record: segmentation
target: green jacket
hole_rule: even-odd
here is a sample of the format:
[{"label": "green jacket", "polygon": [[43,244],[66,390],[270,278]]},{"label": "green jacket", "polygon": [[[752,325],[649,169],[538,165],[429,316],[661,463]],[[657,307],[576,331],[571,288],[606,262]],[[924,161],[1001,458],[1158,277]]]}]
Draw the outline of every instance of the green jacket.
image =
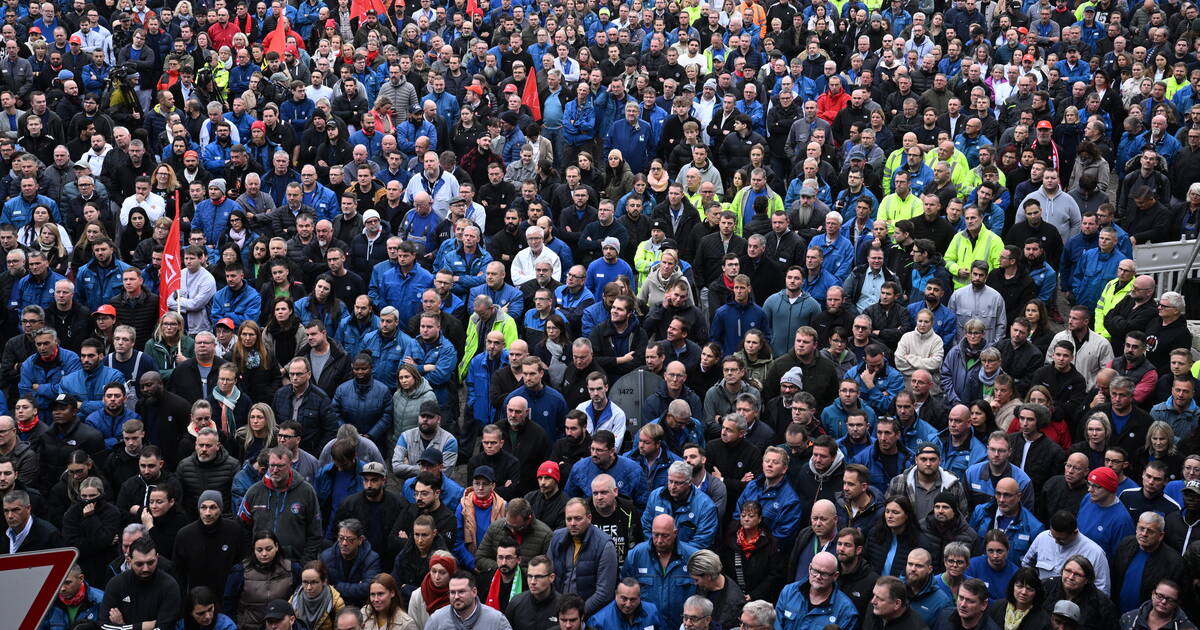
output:
[{"label": "green jacket", "polygon": [[465,381],[470,361],[482,347],[480,343],[481,338],[493,330],[500,330],[504,336],[506,349],[519,337],[515,320],[506,313],[498,310],[493,322],[492,328],[481,335],[478,330],[479,324],[479,316],[473,313],[470,317],[466,332],[466,340],[464,345],[462,358],[458,367],[458,373],[460,381]]},{"label": "green jacket", "polygon": [[977,260],[983,260],[987,262],[989,271],[998,267],[999,257],[1004,245],[1002,239],[985,227],[981,227],[979,236],[972,243],[965,230],[958,232],[951,241],[945,255],[945,264],[954,281],[954,289],[961,288],[969,282],[959,277],[958,273],[960,269],[969,269],[971,264]]},{"label": "green jacket", "polygon": [[[728,209],[733,212],[736,218],[735,223],[735,234],[739,236],[744,236],[743,223],[743,208],[749,187],[748,186],[739,190],[735,195]],[[774,191],[768,188],[767,190],[768,200],[768,207],[766,213],[768,217],[773,213],[777,211],[785,211],[782,198]]]},{"label": "green jacket", "polygon": [[153,358],[161,368],[159,371],[165,379],[169,379],[176,366],[176,353],[180,354],[189,359],[194,358],[194,349],[195,345],[194,338],[183,334],[178,347],[173,346],[169,348],[166,344],[155,338],[148,340],[144,346],[143,352]]}]

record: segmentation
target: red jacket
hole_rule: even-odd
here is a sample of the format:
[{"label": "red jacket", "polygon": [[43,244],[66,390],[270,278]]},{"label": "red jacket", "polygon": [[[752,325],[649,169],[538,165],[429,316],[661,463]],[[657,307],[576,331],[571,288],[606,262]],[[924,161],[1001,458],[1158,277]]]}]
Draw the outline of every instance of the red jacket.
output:
[{"label": "red jacket", "polygon": [[836,95],[832,93],[827,89],[817,100],[818,111],[817,115],[828,123],[832,123],[838,112],[845,107],[846,107],[850,100],[850,95],[843,89]]}]

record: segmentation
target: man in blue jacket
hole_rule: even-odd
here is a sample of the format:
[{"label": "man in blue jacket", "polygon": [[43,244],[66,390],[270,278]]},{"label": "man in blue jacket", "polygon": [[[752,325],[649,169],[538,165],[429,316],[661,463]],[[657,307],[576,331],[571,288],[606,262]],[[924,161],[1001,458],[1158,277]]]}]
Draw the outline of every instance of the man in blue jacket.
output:
[{"label": "man in blue jacket", "polygon": [[587,622],[587,627],[599,630],[672,630],[676,627],[664,622],[656,605],[642,599],[642,586],[636,578],[626,577],[616,586],[615,599],[590,618]]},{"label": "man in blue jacket", "polygon": [[50,269],[44,253],[39,250],[33,250],[28,253],[27,258],[29,273],[18,280],[13,286],[9,306],[10,310],[17,311],[29,305],[36,305],[48,310],[54,303],[54,289],[57,282],[66,278]]},{"label": "man in blue jacket", "polygon": [[642,596],[657,607],[665,628],[678,628],[681,622],[684,601],[695,592],[695,585],[687,572],[688,561],[698,548],[679,540],[674,518],[668,514],[658,514],[652,520],[651,539],[638,544],[629,551],[620,572],[623,578],[634,578],[640,583]]},{"label": "man in blue jacket", "polygon": [[771,533],[781,545],[792,539],[795,533],[799,531],[803,508],[796,493],[787,479],[787,470],[790,457],[786,450],[777,446],[771,446],[764,450],[762,458],[762,474],[747,485],[740,495],[734,515],[735,520],[739,518],[741,506],[747,501],[755,499],[762,507],[762,516]]},{"label": "man in blue jacket", "polygon": [[751,299],[751,278],[744,274],[739,274],[733,278],[733,300],[717,308],[710,327],[710,338],[721,344],[721,348],[740,348],[744,334],[752,329],[761,329],[769,341],[773,331],[767,324],[766,312]]},{"label": "man in blue jacket", "polygon": [[397,257],[397,264],[384,273],[379,305],[387,305],[395,307],[399,312],[400,319],[405,322],[420,310],[421,293],[433,285],[433,276],[430,272],[415,264],[417,253],[416,246],[409,241],[400,242]]},{"label": "man in blue jacket", "polygon": [[601,430],[591,436],[590,458],[581,460],[572,466],[570,475],[563,492],[571,497],[590,497],[591,493],[592,481],[598,474],[605,473],[613,477],[621,495],[632,497],[637,506],[645,506],[647,497],[647,487],[640,467],[629,458],[617,454],[615,448],[615,438],[611,431]]},{"label": "man in blue jacket", "polygon": [[81,369],[65,375],[60,382],[60,392],[71,394],[80,402],[79,417],[84,418],[103,408],[102,397],[106,386],[112,382],[125,382],[124,376],[118,371],[101,363],[104,353],[104,342],[93,339],[83,341],[78,357]]},{"label": "man in blue jacket", "polygon": [[406,357],[405,361],[412,364],[431,386],[441,406],[447,404],[451,379],[458,364],[457,351],[451,342],[441,333],[441,317],[435,313],[425,313],[419,319],[419,334],[414,343],[410,345],[410,355]]},{"label": "man in blue jacket", "polygon": [[[79,372],[81,367],[79,356],[74,352],[59,345],[57,332],[53,328],[45,327],[33,333],[35,352],[21,364],[18,391],[21,396],[32,396],[35,404],[44,417],[48,417],[51,403],[59,393],[61,381],[67,375]],[[32,313],[22,313],[22,318],[33,318]]]},{"label": "man in blue jacket", "polygon": [[227,285],[215,294],[210,306],[210,318],[214,325],[223,318],[231,318],[237,326],[246,321],[258,320],[261,308],[261,294],[245,284],[245,270],[239,265],[235,263],[225,268]]},{"label": "man in blue jacket", "polygon": [[717,530],[717,509],[708,495],[692,486],[692,466],[685,461],[679,460],[669,465],[665,487],[659,487],[651,492],[641,519],[641,524],[647,538],[651,537],[653,520],[660,515],[666,514],[674,518],[679,540],[699,548],[708,548],[714,542]]},{"label": "man in blue jacket", "polygon": [[858,612],[850,598],[835,586],[839,574],[837,557],[825,550],[814,556],[808,567],[808,580],[795,582],[784,587],[775,604],[776,619],[773,630],[820,630],[832,623],[840,628],[858,628]]},{"label": "man in blue jacket", "polygon": [[[328,582],[337,589],[347,604],[357,606],[367,604],[370,584],[380,571],[380,556],[366,539],[363,522],[351,517],[338,523],[336,545],[327,548],[320,556],[328,571]],[[384,474],[383,465],[376,462],[362,467],[365,472],[368,465],[379,474]]]},{"label": "man in blue jacket", "polygon": [[1034,538],[1045,528],[1029,509],[1021,505],[1021,493],[1019,484],[1013,478],[1007,477],[996,482],[993,502],[976,506],[971,516],[970,525],[979,535],[981,540],[989,530],[996,529],[1004,531],[1008,538],[1010,547],[1010,557],[1023,557],[1030,547]]},{"label": "man in blue jacket", "polygon": [[638,104],[632,101],[625,103],[623,120],[615,121],[605,133],[605,139],[604,146],[606,150],[619,150],[626,163],[633,173],[643,173],[648,171],[651,156],[650,141],[652,130],[640,119]]},{"label": "man in blue jacket", "polygon": [[192,220],[192,228],[203,230],[208,243],[219,243],[221,238],[226,232],[228,228],[228,220],[231,213],[239,208],[238,204],[226,196],[226,180],[217,178],[210,181],[207,188],[208,199],[196,205],[194,216]]},{"label": "man in blue jacket", "polygon": [[93,259],[76,272],[76,295],[93,312],[103,305],[108,304],[112,298],[122,292],[123,288],[121,277],[124,270],[130,268],[128,264],[115,258],[115,245],[111,239],[103,238],[92,244]]},{"label": "man in blue jacket", "polygon": [[[595,108],[590,95],[590,84],[581,81],[576,88],[577,97],[566,104],[563,114],[563,137],[566,147],[561,164],[573,164],[579,152],[590,150],[593,146],[598,122]],[[614,82],[619,80],[614,77]]]}]

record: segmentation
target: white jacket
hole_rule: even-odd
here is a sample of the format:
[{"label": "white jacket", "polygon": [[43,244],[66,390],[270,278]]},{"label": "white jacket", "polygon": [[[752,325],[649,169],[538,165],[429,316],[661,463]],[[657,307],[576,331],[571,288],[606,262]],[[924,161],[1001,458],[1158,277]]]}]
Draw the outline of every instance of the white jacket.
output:
[{"label": "white jacket", "polygon": [[560,256],[548,247],[543,246],[541,253],[535,257],[530,248],[526,247],[520,251],[514,256],[511,267],[511,281],[514,287],[518,287],[526,282],[535,278],[535,265],[539,262],[548,262],[552,268],[552,277],[556,279],[563,278]]},{"label": "white jacket", "polygon": [[168,297],[168,308],[172,310],[180,310],[184,317],[188,335],[194,335],[198,332],[212,330],[209,309],[211,301],[216,291],[215,281],[210,272],[201,267],[196,274],[191,274],[185,266],[181,271],[180,290],[175,294]]},{"label": "white jacket", "polygon": [[903,335],[898,342],[895,354],[895,364],[898,370],[907,377],[911,377],[912,373],[920,368],[926,370],[933,374],[939,373],[944,354],[944,344],[940,336],[931,328],[929,332],[923,335],[916,330],[909,331]]}]

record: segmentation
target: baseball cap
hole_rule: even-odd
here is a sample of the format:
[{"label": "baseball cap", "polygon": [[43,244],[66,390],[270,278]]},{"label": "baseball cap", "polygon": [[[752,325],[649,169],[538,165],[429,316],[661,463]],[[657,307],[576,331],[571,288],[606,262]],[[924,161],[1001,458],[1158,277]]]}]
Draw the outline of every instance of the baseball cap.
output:
[{"label": "baseball cap", "polygon": [[421,454],[417,462],[435,465],[444,463],[443,454],[441,450],[436,447],[430,446],[425,449]]},{"label": "baseball cap", "polygon": [[1060,600],[1055,603],[1052,614],[1068,619],[1076,623],[1081,622],[1081,611],[1078,605],[1071,601],[1065,600]]},{"label": "baseball cap", "polygon": [[92,316],[101,315],[105,315],[115,317],[117,316],[116,308],[109,304],[103,304],[96,309],[92,314]]},{"label": "baseball cap", "polygon": [[40,35],[41,31],[40,27],[34,26],[30,26],[32,27],[29,27],[27,32],[28,34],[32,34],[36,33]]},{"label": "baseball cap", "polygon": [[940,456],[940,452],[938,448],[933,444],[929,442],[923,442],[918,445],[915,454],[918,455],[924,454],[928,452]]},{"label": "baseball cap", "polygon": [[194,150],[189,150],[185,151],[183,158],[187,158],[191,157],[199,159],[199,153]]},{"label": "baseball cap", "polygon": [[1186,482],[1183,487],[1183,492],[1191,491],[1200,494],[1200,480],[1193,479]]},{"label": "baseball cap", "polygon": [[434,401],[424,401],[419,408],[419,415],[421,416],[442,417],[442,412],[440,406]]},{"label": "baseball cap", "polygon": [[381,476],[386,476],[386,470],[382,463],[378,462],[370,462],[364,465],[362,472],[363,475],[371,474]]},{"label": "baseball cap", "polygon": [[264,620],[271,621],[276,621],[281,620],[288,616],[294,616],[295,612],[291,605],[286,600],[276,599],[269,602],[266,607],[265,611],[263,615]]},{"label": "baseball cap", "polygon": [[60,81],[64,81],[69,80],[74,78],[74,73],[70,70],[64,69],[59,71],[57,77]]},{"label": "baseball cap", "polygon": [[504,93],[518,93],[518,88],[515,83],[511,83],[506,85],[504,89]]},{"label": "baseball cap", "polygon": [[223,326],[227,327],[231,330],[236,329],[236,325],[232,319],[228,317],[220,319],[217,323],[216,321],[216,326]]},{"label": "baseball cap", "polygon": [[474,93],[479,96],[482,96],[483,90],[481,86],[477,85],[470,85],[465,88],[466,90]]},{"label": "baseball cap", "polygon": [[51,406],[60,405],[77,405],[78,401],[76,397],[72,394],[66,393],[59,393],[51,402]]},{"label": "baseball cap", "polygon": [[555,462],[551,461],[544,461],[537,469],[536,477],[551,477],[557,482],[561,482],[561,473],[559,465]]},{"label": "baseball cap", "polygon": [[1037,129],[1053,129],[1052,123],[1046,120],[1042,120],[1037,123]]},{"label": "baseball cap", "polygon": [[491,466],[483,465],[476,468],[472,477],[474,479],[482,478],[495,483],[495,474]]},{"label": "baseball cap", "polygon": [[81,45],[82,44],[82,40],[81,36],[77,35],[72,35],[69,39],[69,43],[79,44]]}]

